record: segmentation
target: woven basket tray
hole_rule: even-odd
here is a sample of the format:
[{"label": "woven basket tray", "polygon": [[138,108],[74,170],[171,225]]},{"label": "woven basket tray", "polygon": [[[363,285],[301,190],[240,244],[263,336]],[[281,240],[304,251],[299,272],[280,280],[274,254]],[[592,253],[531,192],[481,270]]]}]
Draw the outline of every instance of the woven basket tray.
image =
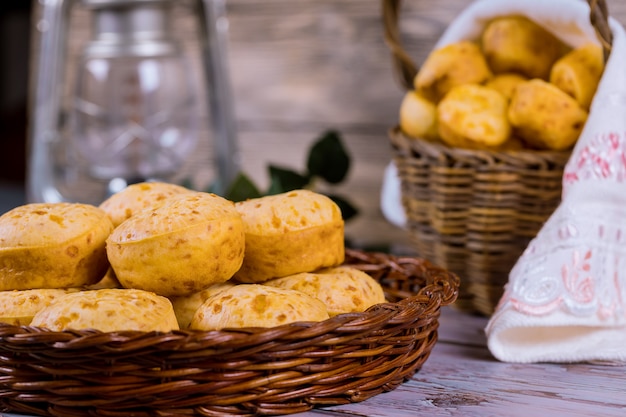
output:
[{"label": "woven basket tray", "polygon": [[362,313],[343,314],[318,323],[297,323],[271,328],[252,328],[204,332],[196,331],[173,331],[168,333],[75,331],[52,332],[40,328],[0,324],[0,410],[47,416],[136,417],[169,416],[280,415],[306,411],[314,407],[360,402],[382,392],[393,390],[419,370],[428,357],[436,341],[440,308],[453,302],[458,294],[459,280],[457,276],[422,259],[346,250],[346,263],[367,272],[383,285],[389,303],[379,304]]},{"label": "woven basket tray", "polygon": [[[488,316],[492,314],[502,294],[511,269],[528,244],[560,203],[563,172],[571,151],[495,151],[462,149],[407,136],[397,127],[388,131],[401,184],[402,202],[407,218],[407,228],[418,255],[459,275],[462,281],[458,299],[454,306],[461,310]],[[402,47],[398,27],[400,0],[383,0],[383,13],[386,41],[391,50],[401,84],[406,89],[412,89],[417,69],[410,57]],[[605,0],[589,0],[591,7],[590,19],[604,47],[606,56],[610,50],[611,34],[608,25]]]}]

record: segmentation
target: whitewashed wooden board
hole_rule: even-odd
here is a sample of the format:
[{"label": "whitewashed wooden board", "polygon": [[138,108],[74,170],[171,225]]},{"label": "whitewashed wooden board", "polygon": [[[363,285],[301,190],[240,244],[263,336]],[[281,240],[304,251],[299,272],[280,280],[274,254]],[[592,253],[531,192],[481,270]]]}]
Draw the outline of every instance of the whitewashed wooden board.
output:
[{"label": "whitewashed wooden board", "polygon": [[388,393],[381,394],[361,403],[340,406],[298,414],[296,416],[340,416],[407,417],[411,416],[518,417],[539,416],[562,417],[616,417],[626,415],[626,398],[623,394],[626,387],[626,366],[609,366],[582,364],[510,364],[496,361],[486,348],[483,329],[488,319],[457,312],[446,307],[441,322],[440,339],[426,363],[413,379]]}]

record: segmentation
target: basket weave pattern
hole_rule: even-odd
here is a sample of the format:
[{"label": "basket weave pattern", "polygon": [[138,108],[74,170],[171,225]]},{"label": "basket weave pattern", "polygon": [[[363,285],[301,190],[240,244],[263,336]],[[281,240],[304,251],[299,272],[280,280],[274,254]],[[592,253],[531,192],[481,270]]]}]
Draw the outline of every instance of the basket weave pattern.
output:
[{"label": "basket weave pattern", "polygon": [[459,280],[457,276],[422,259],[348,250],[346,263],[367,272],[382,284],[389,302],[377,305],[362,313],[343,314],[318,323],[295,323],[272,328],[251,328],[219,331],[125,332],[72,331],[54,332],[34,327],[0,324],[0,409],[46,416],[146,417],[165,416],[283,415],[306,411],[314,407],[362,401],[382,392],[393,390],[419,370],[428,357],[436,341],[440,308],[453,302],[458,294]]},{"label": "basket weave pattern", "polygon": [[389,133],[395,151],[394,160],[402,181],[402,200],[407,216],[407,225],[412,242],[419,255],[458,274],[463,280],[455,306],[463,310],[490,315],[501,296],[510,270],[527,245],[560,202],[562,174],[569,152],[521,152],[511,153],[457,149],[405,136],[398,128]]},{"label": "basket weave pattern", "polygon": [[[529,243],[560,203],[562,187],[562,175],[571,151],[536,151],[532,150],[494,151],[455,148],[417,138],[409,138],[397,127],[388,131],[401,184],[402,204],[406,213],[409,235],[418,255],[459,275],[462,282],[455,308],[488,316],[492,314],[504,291],[510,270]],[[407,90],[413,89],[413,81],[418,69],[402,46],[398,23],[401,0],[382,0],[386,42],[390,49],[400,83]],[[606,59],[610,51],[612,38],[608,23],[608,12],[605,0],[588,0],[590,7],[590,20],[604,49]]]}]

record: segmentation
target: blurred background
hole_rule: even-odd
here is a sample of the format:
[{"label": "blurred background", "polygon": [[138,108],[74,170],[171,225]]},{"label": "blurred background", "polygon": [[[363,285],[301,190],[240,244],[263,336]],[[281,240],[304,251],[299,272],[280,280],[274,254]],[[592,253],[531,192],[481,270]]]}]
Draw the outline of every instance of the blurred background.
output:
[{"label": "blurred background", "polygon": [[25,168],[25,147],[27,123],[27,90],[29,66],[30,25],[31,1],[10,0],[0,3],[0,64],[0,118],[0,181],[5,184],[19,186],[24,182]]},{"label": "blurred background", "polygon": [[[267,164],[271,163],[299,170],[305,166],[307,150],[314,140],[328,128],[339,132],[352,159],[352,166],[346,181],[336,187],[336,192],[350,198],[360,210],[359,216],[348,223],[347,234],[360,246],[390,245],[401,250],[409,245],[404,231],[388,223],[381,214],[379,202],[383,173],[391,155],[387,130],[397,123],[398,108],[404,92],[396,80],[389,51],[383,40],[380,1],[376,0],[227,0],[226,7],[228,22],[228,68],[231,81],[241,168],[262,187],[268,185]],[[26,165],[26,141],[28,129],[28,83],[33,61],[39,47],[36,25],[41,12],[40,1],[4,0],[0,6],[0,213],[23,202]],[[400,26],[406,49],[418,63],[422,61],[450,22],[467,4],[467,0],[407,1],[402,3]],[[91,22],[88,11],[78,9],[72,14],[67,63],[71,67],[76,60],[81,47],[90,36]],[[176,2],[174,13],[174,32],[192,52],[198,41],[189,20],[188,0]],[[626,1],[608,0],[611,15],[622,21],[626,18]]]}]

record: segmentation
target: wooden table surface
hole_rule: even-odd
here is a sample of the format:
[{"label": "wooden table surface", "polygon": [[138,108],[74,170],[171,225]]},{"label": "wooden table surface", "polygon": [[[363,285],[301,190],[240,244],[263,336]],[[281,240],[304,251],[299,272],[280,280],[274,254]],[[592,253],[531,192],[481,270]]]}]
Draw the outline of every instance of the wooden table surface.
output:
[{"label": "wooden table surface", "polygon": [[573,416],[626,416],[626,366],[614,366],[583,364],[510,364],[497,361],[488,351],[483,330],[487,322],[486,318],[468,315],[447,307],[443,309],[440,322],[439,341],[421,370],[410,380],[391,392],[378,395],[361,403],[332,407],[293,415],[298,417],[347,416],[387,417],[438,416],[488,417],[493,416],[522,417],[547,416],[552,417]]}]

